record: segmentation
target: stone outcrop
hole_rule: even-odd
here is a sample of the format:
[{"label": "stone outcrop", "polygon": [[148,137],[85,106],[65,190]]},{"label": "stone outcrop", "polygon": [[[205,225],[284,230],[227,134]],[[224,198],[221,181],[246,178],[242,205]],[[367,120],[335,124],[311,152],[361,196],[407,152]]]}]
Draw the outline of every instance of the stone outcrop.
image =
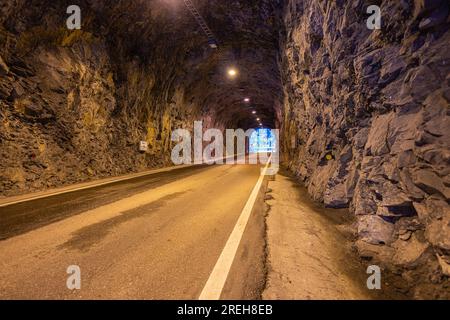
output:
[{"label": "stone outcrop", "polygon": [[286,3],[283,15],[286,33],[282,42],[282,65],[285,96],[282,126],[282,146],[286,163],[306,185],[312,197],[330,207],[349,207],[356,216],[358,238],[357,246],[362,253],[373,252],[370,257],[401,276],[407,284],[403,289],[416,297],[449,297],[450,225],[450,97],[449,2],[445,1],[406,0],[402,1],[377,1],[382,10],[382,30],[369,30],[366,26],[366,9],[371,1],[331,1],[291,0]]}]

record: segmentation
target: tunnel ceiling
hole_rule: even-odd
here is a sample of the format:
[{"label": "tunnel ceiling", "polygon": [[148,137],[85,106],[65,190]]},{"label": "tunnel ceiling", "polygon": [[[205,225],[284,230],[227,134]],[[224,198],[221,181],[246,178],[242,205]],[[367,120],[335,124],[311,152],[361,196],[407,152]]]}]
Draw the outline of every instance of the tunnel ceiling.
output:
[{"label": "tunnel ceiling", "polygon": [[[161,0],[145,1],[135,0],[133,1],[118,1],[112,6],[102,1],[92,1],[91,7],[97,11],[95,23],[98,30],[104,30],[111,41],[112,47],[119,50],[128,50],[122,56],[134,57],[156,69],[161,79],[170,77],[173,84],[185,87],[186,100],[194,102],[199,114],[209,114],[224,127],[247,128],[257,126],[252,110],[256,110],[265,126],[275,126],[275,108],[280,100],[281,86],[277,61],[279,28],[276,15],[280,5],[277,1],[243,0],[217,1],[193,0],[194,3],[212,31],[219,45],[218,50],[208,47],[207,38],[184,4],[183,0]],[[234,80],[227,77],[227,70],[230,66],[238,69],[238,75]],[[243,98],[251,98],[251,103],[245,103]]]}]

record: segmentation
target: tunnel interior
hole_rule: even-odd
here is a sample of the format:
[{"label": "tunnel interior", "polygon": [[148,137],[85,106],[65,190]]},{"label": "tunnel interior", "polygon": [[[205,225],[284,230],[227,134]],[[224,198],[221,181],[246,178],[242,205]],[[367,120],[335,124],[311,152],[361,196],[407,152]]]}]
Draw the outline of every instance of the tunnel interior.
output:
[{"label": "tunnel interior", "polygon": [[[151,72],[156,75],[154,91],[163,88],[170,90],[183,88],[185,101],[191,104],[192,112],[203,117],[209,117],[216,126],[226,128],[239,128],[248,129],[258,125],[253,110],[262,124],[269,127],[275,127],[277,121],[275,109],[280,106],[282,94],[280,76],[277,57],[279,43],[277,11],[280,7],[280,3],[266,1],[230,2],[226,4],[210,1],[197,1],[195,5],[213,33],[218,45],[215,49],[208,46],[207,38],[190,12],[186,9],[184,1],[136,1],[133,5],[125,4],[126,8],[113,8],[119,11],[126,10],[131,16],[123,17],[126,30],[115,30],[104,25],[107,20],[103,16],[108,14],[107,8],[101,6],[97,8],[100,17],[93,24],[98,31],[106,28],[112,51],[121,48],[120,57],[134,57],[138,65],[152,68]],[[127,23],[129,19],[138,21],[131,29]],[[236,76],[229,76],[230,71],[236,72]],[[109,13],[114,17],[115,11]]]},{"label": "tunnel interior", "polygon": [[[183,0],[126,0],[108,1],[78,0],[82,15],[81,29],[69,30],[66,25],[70,1],[16,0],[0,4],[0,196],[5,197],[80,182],[170,165],[171,133],[177,128],[193,129],[194,121],[203,121],[204,128],[232,129],[271,128],[280,130],[280,150],[283,163],[307,189],[313,199],[330,208],[348,208],[354,215],[357,228],[355,247],[362,257],[383,263],[402,279],[401,289],[417,297],[447,296],[450,271],[450,131],[450,64],[449,3],[445,0],[405,0],[399,1],[231,0],[223,1],[191,0],[212,33],[216,49]],[[366,9],[371,5],[379,6],[383,14],[381,29],[369,29],[367,22],[371,15]],[[140,141],[148,142],[148,151],[139,154],[137,146]]]}]

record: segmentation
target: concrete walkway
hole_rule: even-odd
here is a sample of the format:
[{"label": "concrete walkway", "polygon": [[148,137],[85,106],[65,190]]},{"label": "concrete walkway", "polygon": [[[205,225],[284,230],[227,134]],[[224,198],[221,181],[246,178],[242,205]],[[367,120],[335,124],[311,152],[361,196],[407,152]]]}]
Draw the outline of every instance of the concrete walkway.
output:
[{"label": "concrete walkway", "polygon": [[266,203],[271,207],[266,218],[267,228],[268,262],[268,277],[265,290],[263,294],[263,299],[327,299],[331,300],[340,299],[371,299],[371,293],[366,287],[367,276],[364,268],[350,250],[351,243],[350,218],[347,210],[334,210],[321,208],[308,198],[306,190],[300,187],[294,180],[283,174],[279,174],[269,183]]}]

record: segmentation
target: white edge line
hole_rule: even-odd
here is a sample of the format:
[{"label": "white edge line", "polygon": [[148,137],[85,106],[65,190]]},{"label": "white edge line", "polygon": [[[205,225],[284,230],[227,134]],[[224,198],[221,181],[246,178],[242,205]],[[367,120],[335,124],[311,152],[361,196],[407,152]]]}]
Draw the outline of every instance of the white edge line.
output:
[{"label": "white edge line", "polygon": [[271,159],[270,157],[261,173],[257,182],[251,193],[249,198],[239,217],[237,222],[232,232],[229,237],[225,246],[198,299],[201,300],[219,300],[224,286],[233,262],[241,240],[255,203]]}]

